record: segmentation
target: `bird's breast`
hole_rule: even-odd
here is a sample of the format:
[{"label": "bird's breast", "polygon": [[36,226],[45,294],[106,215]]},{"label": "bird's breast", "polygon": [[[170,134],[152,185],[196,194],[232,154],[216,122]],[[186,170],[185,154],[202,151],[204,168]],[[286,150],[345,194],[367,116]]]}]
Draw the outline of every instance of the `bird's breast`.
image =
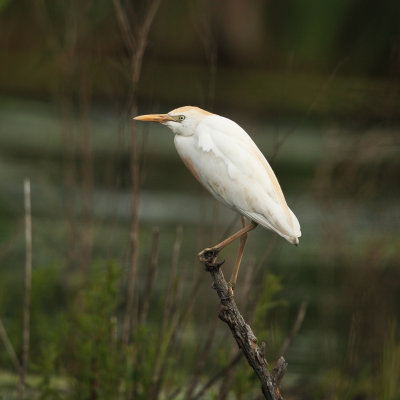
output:
[{"label": "bird's breast", "polygon": [[200,183],[203,183],[201,178],[198,172],[198,169],[196,161],[199,158],[195,151],[194,145],[194,141],[192,136],[185,136],[175,135],[174,140],[175,146],[177,151],[185,165],[194,176]]},{"label": "bird's breast", "polygon": [[195,138],[191,137],[175,136],[174,142],[178,153],[186,166],[199,182],[218,200],[231,207],[233,205],[226,201],[226,188],[228,173],[228,167],[225,161],[221,158],[210,148],[205,149],[199,146],[198,142]]}]

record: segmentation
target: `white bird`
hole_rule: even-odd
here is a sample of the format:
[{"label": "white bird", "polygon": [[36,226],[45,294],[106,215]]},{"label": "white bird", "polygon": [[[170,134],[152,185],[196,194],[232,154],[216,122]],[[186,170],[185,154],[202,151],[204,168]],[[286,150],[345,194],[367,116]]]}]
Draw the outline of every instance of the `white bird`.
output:
[{"label": "white bird", "polygon": [[202,185],[218,200],[235,211],[251,220],[250,224],[246,226],[242,217],[243,228],[222,242],[199,253],[201,257],[212,254],[215,258],[221,249],[237,238],[241,238],[239,252],[229,285],[234,288],[247,237],[247,233],[258,225],[262,226],[275,232],[293,244],[298,245],[301,234],[300,227],[298,220],[287,204],[279,183],[273,171],[268,162],[251,138],[238,124],[227,118],[206,111],[198,107],[184,106],[173,110],[166,114],[155,114],[136,116],[134,120],[158,122],[170,128],[175,133],[174,142],[178,153],[187,167]]}]

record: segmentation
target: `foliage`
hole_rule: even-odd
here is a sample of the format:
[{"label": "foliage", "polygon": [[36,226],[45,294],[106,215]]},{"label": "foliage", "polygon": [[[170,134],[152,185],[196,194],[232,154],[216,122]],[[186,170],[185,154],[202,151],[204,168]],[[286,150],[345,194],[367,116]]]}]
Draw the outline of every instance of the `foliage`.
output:
[{"label": "foliage", "polygon": [[71,309],[66,316],[60,334],[60,343],[62,366],[68,376],[72,381],[73,398],[78,399],[94,398],[99,399],[110,399],[118,392],[120,379],[123,373],[120,350],[117,340],[117,330],[115,313],[119,304],[119,298],[117,285],[119,276],[119,271],[116,265],[109,265],[105,271],[93,268],[94,272],[85,289],[77,295]]},{"label": "foliage", "polygon": [[400,333],[395,323],[393,324],[387,335],[383,348],[383,353],[382,355],[380,372],[377,377],[376,394],[377,397],[381,396],[382,400],[400,400],[400,379],[399,381],[400,373]]},{"label": "foliage", "polygon": [[276,275],[271,273],[267,273],[263,278],[263,282],[262,289],[260,296],[257,300],[255,311],[255,327],[260,337],[266,337],[266,329],[269,325],[268,320],[268,316],[269,312],[277,307],[281,306],[285,303],[280,299],[276,299],[277,295],[282,291],[283,287],[281,282],[282,278]]},{"label": "foliage", "polygon": [[0,12],[7,7],[11,0],[0,0]]}]

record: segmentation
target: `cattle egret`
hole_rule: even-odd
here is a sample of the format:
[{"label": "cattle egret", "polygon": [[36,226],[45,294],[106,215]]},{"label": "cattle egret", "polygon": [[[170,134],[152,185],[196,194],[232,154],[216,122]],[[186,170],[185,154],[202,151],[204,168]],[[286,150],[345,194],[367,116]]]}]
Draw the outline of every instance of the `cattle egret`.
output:
[{"label": "cattle egret", "polygon": [[[247,233],[258,225],[262,226],[275,232],[293,244],[298,245],[301,234],[300,227],[298,220],[287,204],[279,183],[272,169],[266,159],[251,138],[238,124],[227,118],[206,111],[197,107],[185,106],[173,110],[166,114],[155,114],[136,116],[134,120],[158,122],[170,128],[175,133],[174,142],[178,153],[187,167],[201,184],[218,200],[241,215],[243,228],[225,240],[210,248],[205,249],[198,254],[203,260],[211,253],[215,258],[219,251],[234,240],[240,238],[239,252],[236,260],[234,269],[229,283],[231,291],[235,284],[247,237]],[[243,215],[251,220],[250,224],[245,226]]]}]

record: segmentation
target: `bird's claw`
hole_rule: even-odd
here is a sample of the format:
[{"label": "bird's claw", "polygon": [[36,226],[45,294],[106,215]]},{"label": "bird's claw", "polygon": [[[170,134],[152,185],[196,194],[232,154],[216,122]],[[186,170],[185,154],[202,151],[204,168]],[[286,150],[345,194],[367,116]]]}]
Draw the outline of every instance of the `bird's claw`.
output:
[{"label": "bird's claw", "polygon": [[206,248],[204,249],[198,253],[198,256],[201,262],[214,263],[217,256],[219,252],[220,251],[214,248]]},{"label": "bird's claw", "polygon": [[205,263],[206,269],[208,271],[218,268],[226,261],[224,260],[221,262],[216,262],[219,251],[218,249],[214,248],[206,248],[201,251],[198,254],[200,261]]}]

